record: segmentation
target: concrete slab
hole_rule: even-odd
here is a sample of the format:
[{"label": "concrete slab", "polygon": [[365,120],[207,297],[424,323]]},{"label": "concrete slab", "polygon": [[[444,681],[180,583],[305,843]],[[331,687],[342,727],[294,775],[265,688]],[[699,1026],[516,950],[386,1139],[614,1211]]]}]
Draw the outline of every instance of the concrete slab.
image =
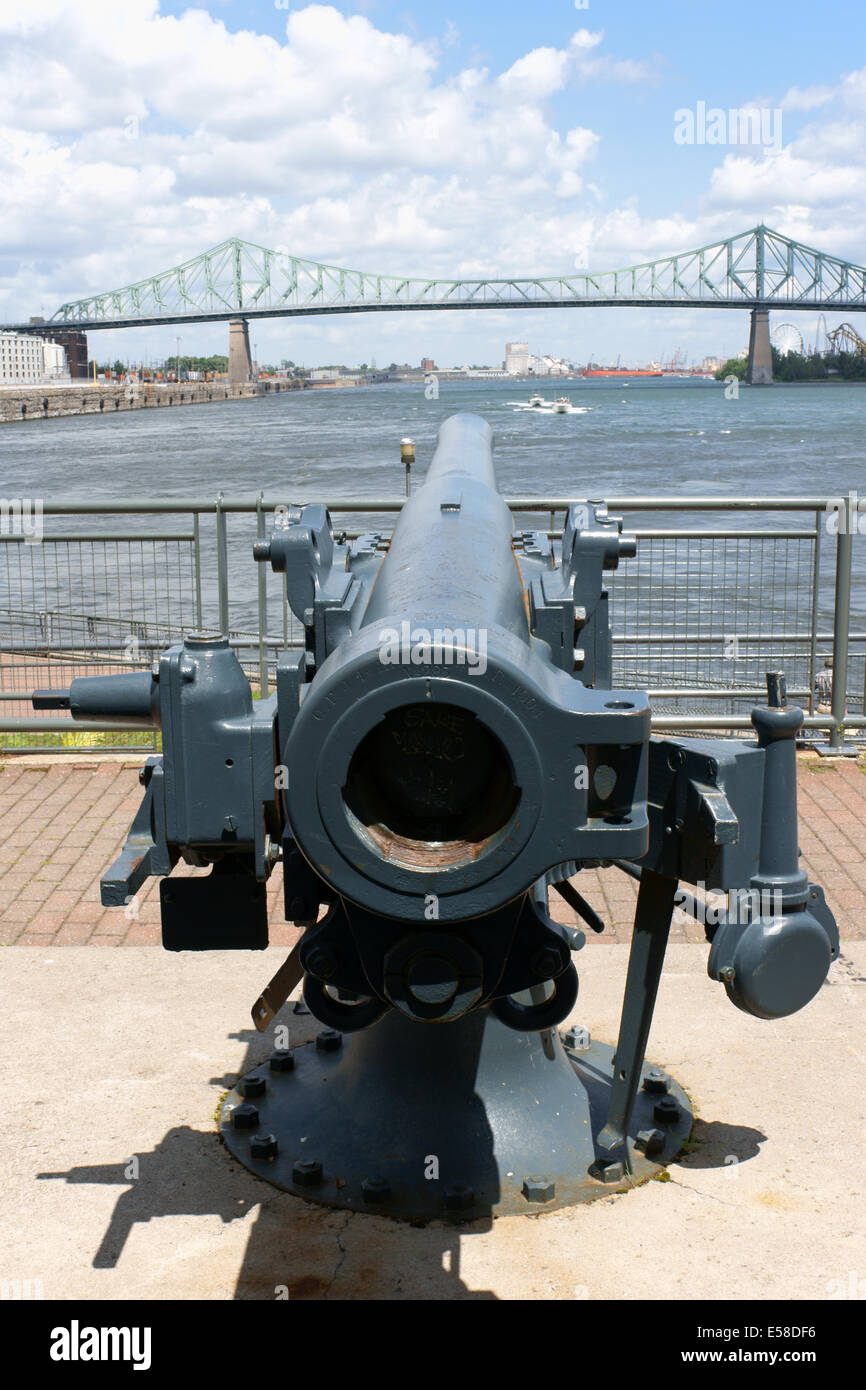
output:
[{"label": "concrete slab", "polygon": [[[46,1299],[568,1299],[818,1299],[866,1296],[866,1179],[862,1157],[866,1103],[866,943],[852,943],[811,1006],[788,1020],[768,1024],[737,1012],[705,973],[706,947],[678,943],[670,948],[648,1055],[683,1083],[696,1105],[698,1145],[670,1169],[670,1179],[579,1208],[454,1228],[436,1224],[416,1230],[373,1215],[338,1213],[310,1206],[259,1181],[229,1157],[218,1141],[213,1118],[217,1103],[236,1075],[264,1057],[271,1044],[248,1026],[250,1004],[284,953],[171,955],[146,947],[97,953],[86,947],[24,947],[3,952],[3,1046],[10,1068],[2,1180],[2,1280],[39,1281]],[[628,948],[616,945],[584,955],[578,1020],[604,1041],[615,1039]],[[286,1009],[280,1016],[297,1044],[313,1037],[319,1025]]]}]

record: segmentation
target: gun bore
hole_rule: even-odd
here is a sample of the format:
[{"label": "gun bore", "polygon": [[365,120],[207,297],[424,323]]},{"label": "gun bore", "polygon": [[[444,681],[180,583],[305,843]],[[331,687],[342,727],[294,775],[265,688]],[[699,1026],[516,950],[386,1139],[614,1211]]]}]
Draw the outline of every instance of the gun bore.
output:
[{"label": "gun bore", "polygon": [[393,708],[361,741],[349,766],[342,797],[357,831],[385,859],[412,868],[450,867],[477,859],[490,848],[514,817],[520,797],[509,758],[502,744],[470,710],[444,703],[412,704]]}]

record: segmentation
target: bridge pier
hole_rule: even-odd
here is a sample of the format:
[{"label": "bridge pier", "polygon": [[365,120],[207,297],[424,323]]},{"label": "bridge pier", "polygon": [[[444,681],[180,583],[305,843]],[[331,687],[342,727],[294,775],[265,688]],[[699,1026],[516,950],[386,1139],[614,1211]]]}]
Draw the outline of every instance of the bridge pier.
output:
[{"label": "bridge pier", "polygon": [[248,383],[252,378],[252,363],[247,320],[243,318],[229,320],[229,351],[228,374],[230,386]]},{"label": "bridge pier", "polygon": [[754,308],[751,312],[751,320],[748,363],[746,377],[747,383],[760,385],[773,384],[773,369],[769,325],[769,309]]}]

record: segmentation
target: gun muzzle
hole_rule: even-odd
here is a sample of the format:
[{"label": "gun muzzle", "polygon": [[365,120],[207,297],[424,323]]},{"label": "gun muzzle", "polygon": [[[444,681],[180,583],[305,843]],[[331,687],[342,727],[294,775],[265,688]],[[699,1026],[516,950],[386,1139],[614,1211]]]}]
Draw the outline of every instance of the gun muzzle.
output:
[{"label": "gun muzzle", "polygon": [[[281,758],[292,771],[287,792],[288,820],[307,860],[339,893],[368,910],[408,920],[423,918],[433,894],[439,920],[455,921],[497,910],[515,899],[557,864],[582,856],[604,855],[628,841],[635,856],[646,850],[645,780],[649,713],[645,695],[589,689],[574,679],[570,662],[557,665],[530,626],[530,601],[515,554],[511,511],[496,489],[490,427],[479,417],[459,414],[445,422],[425,481],[405,503],[363,612],[306,688]],[[597,806],[598,766],[617,788]],[[552,600],[568,610],[569,639],[575,623],[574,600],[567,590]],[[592,774],[581,783],[574,775],[580,763]]]},{"label": "gun muzzle", "polygon": [[500,830],[511,820],[520,796],[511,762],[503,745],[472,712],[455,704],[432,702],[403,704],[392,710],[362,739],[351,760],[343,796],[349,811],[387,860],[412,867],[442,868],[476,859]]}]

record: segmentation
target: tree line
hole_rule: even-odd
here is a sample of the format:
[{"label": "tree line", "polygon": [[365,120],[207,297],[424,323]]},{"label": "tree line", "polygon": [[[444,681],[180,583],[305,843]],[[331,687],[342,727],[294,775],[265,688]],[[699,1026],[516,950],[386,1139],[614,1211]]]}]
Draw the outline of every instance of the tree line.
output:
[{"label": "tree line", "polygon": [[[772,346],[773,376],[775,381],[821,380],[836,377],[848,380],[866,380],[866,354],[847,352],[824,354],[813,353],[808,355],[791,352],[783,354]],[[730,358],[716,371],[715,378],[721,381],[733,375],[739,380],[745,380],[747,368],[747,358]]]}]

